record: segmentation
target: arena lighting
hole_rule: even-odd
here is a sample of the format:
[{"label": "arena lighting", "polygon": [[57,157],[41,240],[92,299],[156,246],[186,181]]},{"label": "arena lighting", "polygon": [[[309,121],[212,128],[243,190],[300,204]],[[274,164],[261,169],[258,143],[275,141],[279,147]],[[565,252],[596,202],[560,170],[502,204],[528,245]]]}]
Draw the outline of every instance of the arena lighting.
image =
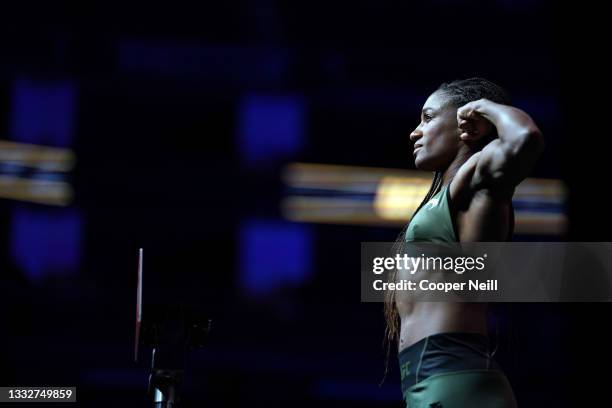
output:
[{"label": "arena lighting", "polygon": [[[431,180],[431,173],[412,170],[344,166],[325,164],[293,163],[284,168],[283,176],[288,192],[281,205],[284,216],[292,221],[303,222],[384,226],[401,226],[407,222],[428,190]],[[564,208],[567,195],[566,187],[561,180],[528,178],[517,187],[513,199],[515,210],[515,233],[527,235],[563,235],[567,229],[567,219]]]},{"label": "arena lighting", "polygon": [[18,143],[4,140],[0,140],[0,198],[60,206],[66,206],[71,202],[74,194],[71,185],[63,180],[64,174],[72,170],[75,163],[75,155],[70,149],[50,147],[41,145]]},{"label": "arena lighting", "polygon": [[60,181],[44,180],[38,180],[4,175],[0,175],[0,198],[12,199],[14,200],[61,206],[66,206],[72,201],[73,193],[72,187],[68,183]]},{"label": "arena lighting", "polygon": [[430,187],[431,179],[411,179],[407,177],[389,176],[385,176],[378,183],[373,205],[375,212],[380,218],[384,219],[406,221],[406,214],[412,214],[417,208],[423,198],[427,193]]},{"label": "arena lighting", "polygon": [[75,155],[70,149],[49,147],[40,145],[17,143],[4,140],[0,140],[0,163],[36,168],[43,171],[66,172],[70,171],[74,167],[75,159]]}]

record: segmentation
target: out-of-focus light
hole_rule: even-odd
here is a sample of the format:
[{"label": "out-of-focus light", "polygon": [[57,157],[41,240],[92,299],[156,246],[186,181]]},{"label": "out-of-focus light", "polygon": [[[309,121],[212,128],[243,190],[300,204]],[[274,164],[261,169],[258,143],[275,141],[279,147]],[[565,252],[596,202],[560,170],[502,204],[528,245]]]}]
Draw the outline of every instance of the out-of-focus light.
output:
[{"label": "out-of-focus light", "polygon": [[74,82],[67,80],[36,80],[28,78],[18,78],[13,82],[11,98],[11,110],[9,130],[10,141],[0,139],[0,198],[63,206],[69,204],[72,199],[73,191],[70,185],[65,181],[64,173],[72,171],[75,161],[75,155],[69,147],[74,139],[77,101],[77,87]]},{"label": "out-of-focus light", "polygon": [[398,220],[405,221],[406,215],[414,212],[426,194],[430,186],[431,180],[422,178],[389,176],[390,177],[384,177],[379,181],[377,190],[374,201],[374,207],[376,214],[381,218],[387,220]]},{"label": "out-of-focus light", "polygon": [[71,145],[74,135],[77,99],[76,83],[69,81],[43,81],[20,78],[14,82],[12,90],[11,113],[9,133],[13,140],[25,143],[43,144],[59,147],[67,147]]},{"label": "out-of-focus light", "polygon": [[[286,166],[283,176],[288,192],[281,205],[284,216],[292,221],[322,223],[391,226],[401,226],[407,223],[429,189],[431,181],[431,173],[407,170],[343,166],[320,164],[296,163]],[[567,189],[561,180],[528,178],[516,188],[513,200],[515,211],[515,233],[527,235],[562,235],[567,231],[568,221],[565,212],[565,204],[567,197]]]},{"label": "out-of-focus light", "polygon": [[29,279],[35,282],[41,281],[46,277],[53,275],[63,276],[73,274],[77,270],[80,259],[80,247],[82,240],[82,225],[80,213],[73,209],[35,209],[24,207],[18,207],[14,209],[11,225],[11,254],[17,265],[19,265]]},{"label": "out-of-focus light", "polygon": [[243,222],[240,229],[240,274],[242,287],[246,294],[257,296],[264,295],[282,287],[298,285],[307,279],[312,269],[311,265],[312,255],[312,235],[308,226],[275,220],[254,219]]},{"label": "out-of-focus light", "polygon": [[63,206],[69,205],[73,198],[73,190],[70,184],[62,181],[46,180],[39,180],[12,176],[4,175],[0,175],[0,198],[44,204]]},{"label": "out-of-focus light", "polygon": [[242,159],[246,165],[256,165],[289,157],[295,153],[302,147],[305,122],[305,103],[301,97],[289,96],[250,95],[244,97],[240,104],[238,119],[238,145],[240,149]]},{"label": "out-of-focus light", "polygon": [[0,162],[4,165],[18,166],[34,168],[42,171],[57,172],[69,172],[74,166],[75,160],[75,156],[72,150],[64,148],[57,148],[39,145],[13,142],[4,140],[0,140]]}]

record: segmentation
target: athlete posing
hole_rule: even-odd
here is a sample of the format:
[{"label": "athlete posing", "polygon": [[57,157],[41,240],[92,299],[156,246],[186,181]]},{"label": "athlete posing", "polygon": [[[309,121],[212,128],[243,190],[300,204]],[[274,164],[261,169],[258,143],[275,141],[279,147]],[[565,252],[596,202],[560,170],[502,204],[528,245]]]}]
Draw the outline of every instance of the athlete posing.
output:
[{"label": "athlete posing", "polygon": [[[482,78],[473,78],[443,84],[426,100],[421,113],[421,122],[409,136],[413,143],[416,168],[434,172],[431,188],[409,223],[399,236],[405,242],[467,242],[511,240],[514,224],[512,198],[515,188],[530,172],[544,147],[542,133],[528,114],[512,106],[502,88]],[[426,407],[450,408],[461,407],[503,408],[516,406],[514,395],[506,377],[492,358],[487,337],[487,303],[447,302],[414,302],[409,295],[398,292],[388,296],[386,307],[388,340],[398,340],[403,395],[409,408]]]}]

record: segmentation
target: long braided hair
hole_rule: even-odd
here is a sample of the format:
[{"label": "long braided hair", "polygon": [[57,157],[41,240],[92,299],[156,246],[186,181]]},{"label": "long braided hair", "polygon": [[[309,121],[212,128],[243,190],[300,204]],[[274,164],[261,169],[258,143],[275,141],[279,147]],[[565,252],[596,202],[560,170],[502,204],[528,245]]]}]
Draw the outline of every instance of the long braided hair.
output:
[{"label": "long braided hair", "polygon": [[[512,102],[504,89],[492,82],[483,78],[475,77],[470,79],[457,80],[440,85],[436,91],[444,93],[449,103],[458,108],[470,102],[485,98],[497,103],[508,105]],[[395,291],[386,291],[385,296],[384,313],[387,325],[385,330],[384,341],[386,351],[384,380],[388,372],[388,366],[392,345],[399,339],[400,319],[395,303]],[[441,190],[443,171],[439,170],[434,172],[430,189],[413,214],[413,216],[436,194]],[[407,223],[398,236],[393,246],[393,253],[400,253],[405,243],[405,235],[408,227]],[[486,137],[480,145],[480,149],[498,136],[494,127],[491,134]],[[395,282],[397,270],[389,272],[389,282]]]}]

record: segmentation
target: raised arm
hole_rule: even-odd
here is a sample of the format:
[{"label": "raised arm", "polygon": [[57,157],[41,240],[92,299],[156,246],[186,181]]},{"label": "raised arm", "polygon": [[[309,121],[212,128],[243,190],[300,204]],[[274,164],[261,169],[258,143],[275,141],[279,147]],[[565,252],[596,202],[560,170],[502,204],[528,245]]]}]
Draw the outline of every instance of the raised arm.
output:
[{"label": "raised arm", "polygon": [[472,191],[485,189],[490,190],[513,188],[523,180],[531,171],[536,161],[544,149],[544,139],[539,129],[530,116],[522,110],[511,106],[499,104],[486,99],[480,100],[468,103],[457,110],[458,125],[462,132],[460,137],[467,144],[476,143],[490,131],[492,125],[496,128],[498,137],[486,145],[478,154],[476,167],[470,185]]}]

